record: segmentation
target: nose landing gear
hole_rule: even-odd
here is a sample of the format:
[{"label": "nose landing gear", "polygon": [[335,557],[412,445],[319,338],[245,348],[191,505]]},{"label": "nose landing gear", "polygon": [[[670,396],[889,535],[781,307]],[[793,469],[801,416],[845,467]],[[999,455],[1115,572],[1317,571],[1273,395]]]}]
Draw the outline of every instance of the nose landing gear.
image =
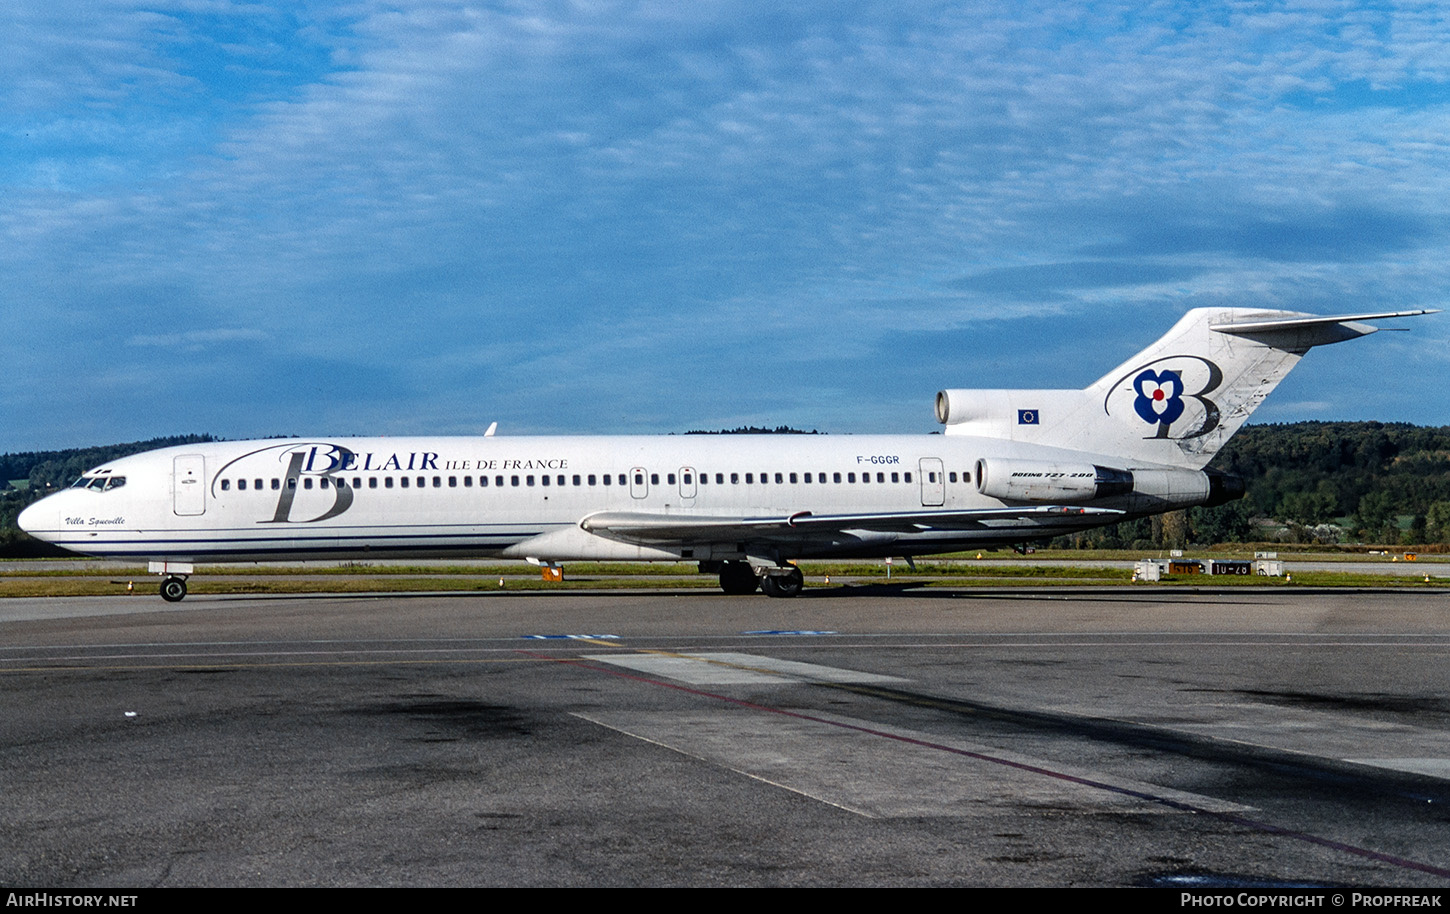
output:
[{"label": "nose landing gear", "polygon": [[186,596],[187,592],[186,580],[181,577],[172,575],[165,578],[162,582],[160,588],[160,593],[163,599],[171,603],[179,602]]}]

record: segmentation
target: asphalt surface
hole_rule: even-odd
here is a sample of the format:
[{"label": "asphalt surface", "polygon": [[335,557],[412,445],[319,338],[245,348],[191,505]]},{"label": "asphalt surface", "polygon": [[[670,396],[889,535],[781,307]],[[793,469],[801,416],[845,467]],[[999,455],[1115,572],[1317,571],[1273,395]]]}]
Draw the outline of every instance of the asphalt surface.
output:
[{"label": "asphalt surface", "polygon": [[795,601],[686,591],[285,597],[192,597],[173,607],[153,596],[0,600],[0,886],[21,887],[331,885],[1026,885],[1037,886],[1214,885],[1449,886],[1450,865],[1450,593],[1143,589],[959,590],[815,586]]}]

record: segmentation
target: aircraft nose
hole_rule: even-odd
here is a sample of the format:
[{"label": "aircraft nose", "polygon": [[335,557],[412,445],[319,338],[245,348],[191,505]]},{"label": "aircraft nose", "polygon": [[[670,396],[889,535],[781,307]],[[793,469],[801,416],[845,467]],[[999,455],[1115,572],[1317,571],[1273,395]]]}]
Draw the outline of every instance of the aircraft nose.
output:
[{"label": "aircraft nose", "polygon": [[45,498],[23,509],[17,517],[17,525],[26,533],[37,539],[46,540],[46,532],[53,531],[58,525],[58,512],[53,503],[45,504],[51,499]]}]

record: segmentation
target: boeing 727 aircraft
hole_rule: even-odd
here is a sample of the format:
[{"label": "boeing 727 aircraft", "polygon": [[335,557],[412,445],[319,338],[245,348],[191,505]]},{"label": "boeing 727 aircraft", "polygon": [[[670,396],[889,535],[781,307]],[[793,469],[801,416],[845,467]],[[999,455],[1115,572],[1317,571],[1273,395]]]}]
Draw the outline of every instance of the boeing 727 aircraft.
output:
[{"label": "boeing 727 aircraft", "polygon": [[1083,390],[943,390],[936,395],[936,415],[946,434],[906,436],[485,437],[267,440],[184,445],[118,459],[87,472],[73,485],[26,508],[18,522],[32,536],[82,554],[149,561],[167,601],[181,601],[196,562],[395,557],[507,557],[547,564],[570,560],[695,561],[729,593],[798,594],[804,579],[791,559],[912,556],[1027,542],[1190,506],[1221,504],[1244,494],[1243,482],[1206,465],[1309,348],[1364,336],[1378,329],[1364,321],[1434,313],[1424,310],[1325,317],[1282,311],[1214,307],[1190,311],[1160,340]]}]

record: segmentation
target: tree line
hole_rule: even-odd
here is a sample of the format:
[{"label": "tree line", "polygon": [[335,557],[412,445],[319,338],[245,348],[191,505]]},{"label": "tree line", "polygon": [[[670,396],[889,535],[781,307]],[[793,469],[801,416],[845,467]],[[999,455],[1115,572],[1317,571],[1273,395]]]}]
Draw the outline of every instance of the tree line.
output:
[{"label": "tree line", "polygon": [[1063,544],[1087,548],[1132,548],[1271,541],[1407,545],[1450,544],[1450,426],[1431,427],[1379,422],[1303,422],[1245,426],[1220,452],[1211,465],[1245,480],[1247,493],[1244,499],[1214,508],[1196,508],[1065,538]]}]

